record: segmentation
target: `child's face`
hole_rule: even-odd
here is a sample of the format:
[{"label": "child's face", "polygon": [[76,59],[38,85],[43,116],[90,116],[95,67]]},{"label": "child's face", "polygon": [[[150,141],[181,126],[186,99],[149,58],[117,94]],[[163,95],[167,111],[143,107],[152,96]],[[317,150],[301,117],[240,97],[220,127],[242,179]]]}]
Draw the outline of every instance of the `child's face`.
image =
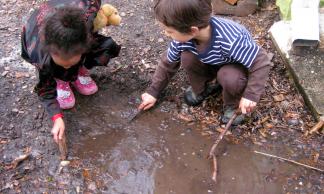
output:
[{"label": "child's face", "polygon": [[58,65],[66,69],[68,69],[73,66],[77,64],[81,59],[82,54],[79,54],[68,57],[68,58],[60,56],[60,55],[55,53],[51,53],[51,56],[54,62]]},{"label": "child's face", "polygon": [[166,36],[171,37],[172,39],[177,41],[183,43],[187,42],[192,39],[195,38],[196,34],[194,32],[186,33],[182,33],[171,27],[165,26],[164,24],[160,23],[160,24],[162,27]]}]

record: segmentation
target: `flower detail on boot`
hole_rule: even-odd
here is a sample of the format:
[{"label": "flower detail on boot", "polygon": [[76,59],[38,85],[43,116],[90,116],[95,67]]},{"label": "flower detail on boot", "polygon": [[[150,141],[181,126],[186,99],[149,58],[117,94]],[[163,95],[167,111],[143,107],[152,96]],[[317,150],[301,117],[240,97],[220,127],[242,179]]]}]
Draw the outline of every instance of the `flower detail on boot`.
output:
[{"label": "flower detail on boot", "polygon": [[57,95],[57,100],[60,106],[60,108],[64,109],[68,109],[72,108],[75,104],[75,98],[73,93],[70,87],[69,82],[61,81],[63,80],[56,79],[57,87],[56,85]]},{"label": "flower detail on boot", "polygon": [[89,77],[79,76],[78,78],[80,82],[80,84],[85,85],[92,83],[90,82],[94,80],[90,79],[92,78],[88,76]]},{"label": "flower detail on boot", "polygon": [[85,67],[81,67],[78,74],[77,79],[76,81],[72,83],[76,90],[81,94],[86,95],[90,95],[96,93],[98,90],[98,88],[96,84],[91,77],[90,78],[89,72]]}]

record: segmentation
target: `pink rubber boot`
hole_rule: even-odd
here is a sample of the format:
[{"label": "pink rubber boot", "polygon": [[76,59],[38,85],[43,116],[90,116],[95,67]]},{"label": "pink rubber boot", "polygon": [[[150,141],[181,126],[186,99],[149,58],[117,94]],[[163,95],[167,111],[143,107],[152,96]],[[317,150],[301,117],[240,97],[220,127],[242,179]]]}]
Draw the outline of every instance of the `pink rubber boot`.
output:
[{"label": "pink rubber boot", "polygon": [[69,82],[61,81],[63,80],[56,79],[57,87],[56,85],[57,95],[57,100],[59,104],[61,109],[71,109],[75,104],[75,98],[73,93],[70,87]]},{"label": "pink rubber boot", "polygon": [[89,72],[85,67],[81,67],[79,70],[78,76],[76,81],[72,83],[75,88],[80,94],[87,95],[91,95],[97,92],[98,90],[98,88],[96,84],[90,76]]}]

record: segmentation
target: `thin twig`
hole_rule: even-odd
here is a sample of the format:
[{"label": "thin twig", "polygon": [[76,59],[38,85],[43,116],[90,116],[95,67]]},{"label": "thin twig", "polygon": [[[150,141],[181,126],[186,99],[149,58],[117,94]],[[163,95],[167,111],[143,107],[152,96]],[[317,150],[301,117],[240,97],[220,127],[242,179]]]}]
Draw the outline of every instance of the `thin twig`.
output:
[{"label": "thin twig", "polygon": [[271,157],[283,160],[289,162],[302,166],[304,166],[304,167],[319,171],[323,173],[324,171],[324,170],[311,166],[301,163],[297,162],[293,160],[288,159],[281,157],[265,153],[257,151],[254,151],[255,153],[270,157]]}]

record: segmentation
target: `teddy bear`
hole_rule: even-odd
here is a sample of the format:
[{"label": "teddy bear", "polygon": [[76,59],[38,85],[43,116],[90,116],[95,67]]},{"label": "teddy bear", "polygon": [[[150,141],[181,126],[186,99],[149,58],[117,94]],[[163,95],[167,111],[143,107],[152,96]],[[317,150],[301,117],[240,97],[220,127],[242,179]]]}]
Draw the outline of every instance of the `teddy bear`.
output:
[{"label": "teddy bear", "polygon": [[95,32],[106,26],[112,25],[117,26],[121,23],[121,18],[116,8],[110,4],[103,4],[98,12],[93,24],[94,29],[93,29]]}]

